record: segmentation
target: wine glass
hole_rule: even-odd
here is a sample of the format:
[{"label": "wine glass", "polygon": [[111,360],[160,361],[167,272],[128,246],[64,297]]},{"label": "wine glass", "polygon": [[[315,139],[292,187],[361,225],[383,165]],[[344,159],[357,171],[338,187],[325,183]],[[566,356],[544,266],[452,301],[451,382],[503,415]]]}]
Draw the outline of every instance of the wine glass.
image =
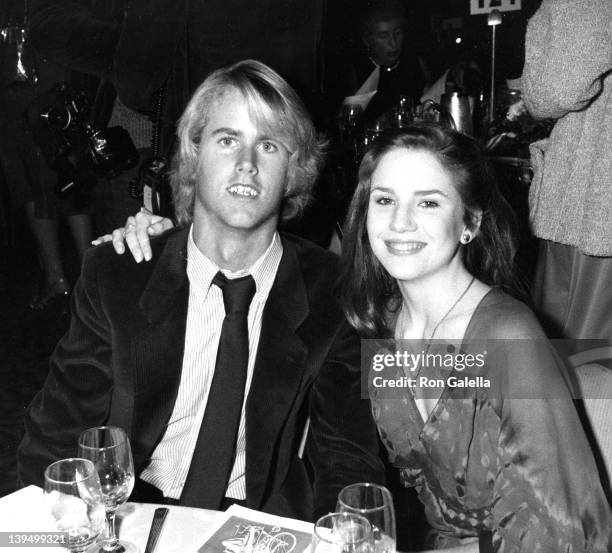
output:
[{"label": "wine glass", "polygon": [[92,553],[99,549],[95,542],[104,529],[105,519],[104,501],[97,472],[91,460],[76,458],[58,460],[48,466],[44,474],[44,501],[48,508],[55,523],[57,530],[68,534],[68,543],[62,544],[74,553]]},{"label": "wine glass", "polygon": [[94,464],[99,476],[106,512],[106,537],[98,552],[103,553],[138,553],[138,548],[133,544],[117,538],[115,530],[115,517],[118,506],[126,502],[134,487],[134,468],[129,440],[124,430],[118,427],[102,426],[89,429],[81,433],[78,443],[79,447],[79,454],[83,457],[91,460]]},{"label": "wine glass", "polygon": [[396,531],[394,507],[391,494],[386,487],[371,483],[356,483],[343,488],[338,496],[337,511],[358,514],[366,518],[372,525],[375,549],[376,553],[396,553]]},{"label": "wine glass", "polygon": [[322,517],[316,522],[312,539],[311,553],[374,553],[374,545],[372,528],[367,519],[359,515],[351,513],[332,513]]},{"label": "wine glass", "polygon": [[402,128],[410,125],[413,119],[413,106],[412,99],[408,96],[404,95],[400,95],[398,103],[394,112],[394,122],[398,128]]},{"label": "wine glass", "polygon": [[360,124],[363,113],[363,108],[358,104],[344,104],[342,107],[338,123],[341,131],[346,132],[352,132],[356,130]]}]

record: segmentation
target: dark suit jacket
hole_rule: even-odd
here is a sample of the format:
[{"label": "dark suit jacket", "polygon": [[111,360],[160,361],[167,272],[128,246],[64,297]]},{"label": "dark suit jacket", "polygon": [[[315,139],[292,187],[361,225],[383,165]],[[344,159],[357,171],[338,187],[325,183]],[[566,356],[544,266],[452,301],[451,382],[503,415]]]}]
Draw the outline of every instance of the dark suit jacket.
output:
[{"label": "dark suit jacket", "polygon": [[[274,513],[308,519],[334,508],[337,491],[350,482],[382,480],[375,425],[371,418],[369,400],[360,398],[359,340],[346,323],[332,290],[336,275],[336,258],[331,254],[297,238],[283,237],[283,256],[264,311],[254,374],[246,406],[246,485],[248,506]],[[117,256],[109,245],[89,250],[72,299],[73,316],[69,331],[59,343],[51,359],[51,370],[42,391],[34,398],[26,417],[26,435],[19,449],[19,475],[23,484],[41,484],[45,466],[56,459],[76,455],[78,434],[85,428],[105,424],[123,426],[130,436],[137,473],[142,470],[163,434],[176,398],[182,365],[189,286],[186,274],[186,228],[166,234],[153,242],[153,261],[137,265],[129,255]],[[311,430],[306,453],[314,471],[314,494],[304,463],[297,454],[307,415],[311,415]]]}]

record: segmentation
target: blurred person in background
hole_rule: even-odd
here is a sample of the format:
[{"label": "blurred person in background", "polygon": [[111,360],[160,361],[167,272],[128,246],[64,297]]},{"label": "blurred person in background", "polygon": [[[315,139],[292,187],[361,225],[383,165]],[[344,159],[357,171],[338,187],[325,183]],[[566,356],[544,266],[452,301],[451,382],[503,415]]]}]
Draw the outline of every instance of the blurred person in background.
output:
[{"label": "blurred person in background", "polygon": [[573,0],[545,0],[528,24],[526,40],[526,58],[522,79],[523,97],[530,113],[536,118],[554,118],[556,122],[549,138],[532,144],[531,151],[534,175],[530,191],[530,213],[533,233],[540,239],[540,249],[533,292],[535,305],[551,336],[558,338],[611,340],[612,336],[612,165],[612,3],[608,0],[577,2]]},{"label": "blurred person in background", "polygon": [[37,310],[47,309],[65,300],[71,288],[66,274],[65,259],[60,242],[60,221],[65,218],[70,228],[78,256],[82,257],[93,236],[90,212],[90,189],[86,186],[79,187],[67,196],[61,197],[56,192],[58,173],[50,166],[48,153],[56,147],[53,135],[40,119],[38,112],[30,113],[34,106],[54,101],[54,86],[72,78],[66,68],[37,54],[31,47],[27,33],[21,46],[23,55],[20,76],[15,73],[16,58],[14,49],[19,38],[15,35],[24,29],[27,17],[25,0],[9,0],[0,6],[0,25],[3,29],[3,39],[0,43],[2,66],[0,70],[0,166],[8,186],[12,210],[23,208],[35,241],[41,276],[39,289],[30,302],[30,308]]},{"label": "blurred person in background", "polygon": [[417,103],[426,85],[430,80],[430,74],[423,59],[410,44],[407,23],[406,13],[402,4],[396,0],[375,0],[366,3],[360,15],[358,31],[360,42],[348,63],[348,70],[343,85],[344,104],[358,104],[363,108],[366,123],[374,122],[377,118],[397,106],[402,95],[408,97],[412,103]]},{"label": "blurred person in background", "polygon": [[555,119],[549,138],[533,143],[530,148],[534,175],[530,190],[529,202],[532,231],[540,242],[533,289],[535,307],[550,336],[565,339],[563,343],[581,386],[586,426],[592,430],[592,441],[599,454],[600,469],[612,499],[612,353],[612,157],[612,3],[608,0],[573,1],[569,0],[545,0],[528,24],[526,39],[526,58],[522,80],[524,101],[533,117]]}]

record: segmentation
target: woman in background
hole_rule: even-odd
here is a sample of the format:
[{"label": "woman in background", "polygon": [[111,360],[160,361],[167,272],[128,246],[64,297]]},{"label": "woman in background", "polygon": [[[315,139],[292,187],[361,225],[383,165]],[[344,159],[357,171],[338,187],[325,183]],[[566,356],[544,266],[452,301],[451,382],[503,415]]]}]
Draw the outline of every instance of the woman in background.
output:
[{"label": "woman in background", "polygon": [[[434,127],[417,127],[386,133],[376,141],[361,163],[358,186],[349,211],[343,245],[343,296],[348,319],[365,338],[417,339],[427,354],[436,339],[443,339],[454,351],[478,353],[486,343],[486,363],[470,373],[490,380],[491,387],[454,388],[449,384],[437,387],[370,388],[374,415],[392,463],[399,468],[404,485],[416,487],[432,528],[427,548],[472,552],[523,552],[544,551],[603,552],[612,550],[612,519],[586,439],[564,379],[562,365],[530,310],[503,290],[512,290],[513,237],[508,209],[489,174],[478,146],[466,136]],[[432,375],[422,361],[411,375],[400,366],[391,377]],[[461,366],[447,368],[447,375],[462,378]]]}]

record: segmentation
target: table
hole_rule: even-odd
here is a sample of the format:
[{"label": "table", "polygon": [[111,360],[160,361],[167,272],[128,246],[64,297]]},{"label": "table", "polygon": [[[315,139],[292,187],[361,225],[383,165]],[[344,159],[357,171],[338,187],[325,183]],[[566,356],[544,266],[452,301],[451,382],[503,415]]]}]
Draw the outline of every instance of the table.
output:
[{"label": "table", "polygon": [[[169,511],[157,548],[157,553],[195,553],[202,544],[209,528],[221,513],[216,511],[168,505]],[[45,532],[54,531],[53,523],[44,505],[42,489],[35,486],[30,486],[0,499],[0,532]],[[127,502],[118,509],[116,524],[119,537],[128,540],[137,545],[142,553],[145,547],[154,511],[159,505]],[[67,550],[59,547],[1,547],[0,552],[29,553],[66,553]]]}]

